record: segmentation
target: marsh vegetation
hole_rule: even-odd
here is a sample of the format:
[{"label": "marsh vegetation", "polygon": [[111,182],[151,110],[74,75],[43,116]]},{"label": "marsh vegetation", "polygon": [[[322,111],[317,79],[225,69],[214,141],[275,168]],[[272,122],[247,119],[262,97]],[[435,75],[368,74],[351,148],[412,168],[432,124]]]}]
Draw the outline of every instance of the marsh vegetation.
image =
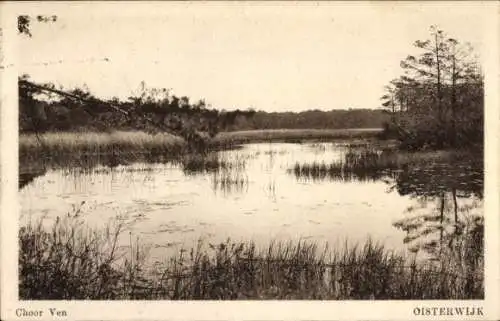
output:
[{"label": "marsh vegetation", "polygon": [[86,89],[60,90],[53,85],[34,82],[26,75],[19,77],[20,168],[19,295],[21,299],[328,299],[480,299],[484,297],[483,137],[483,85],[481,71],[457,42],[433,28],[432,40],[415,42],[423,56],[410,56],[404,62],[405,75],[389,84],[382,103],[385,110],[306,111],[299,113],[268,113],[251,109],[228,111],[213,108],[202,100],[193,103],[187,96],[177,97],[164,88],[148,88],[143,81],[138,92],[127,99],[100,99]]}]

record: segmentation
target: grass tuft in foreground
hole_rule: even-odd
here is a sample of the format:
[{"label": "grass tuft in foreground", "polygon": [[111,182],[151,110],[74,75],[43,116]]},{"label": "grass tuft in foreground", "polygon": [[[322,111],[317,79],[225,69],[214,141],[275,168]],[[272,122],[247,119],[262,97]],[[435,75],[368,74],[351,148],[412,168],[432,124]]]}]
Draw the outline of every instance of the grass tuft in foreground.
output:
[{"label": "grass tuft in foreground", "polygon": [[189,251],[182,250],[176,255],[166,259],[164,265],[152,268],[146,265],[146,252],[137,243],[126,250],[117,246],[121,230],[120,226],[96,231],[85,226],[76,213],[55,222],[50,230],[46,230],[41,223],[29,223],[20,229],[19,282],[19,299],[111,299],[170,299],[174,300],[219,299],[326,299],[333,300],[356,299],[482,299],[484,289],[482,249],[464,245],[466,237],[454,255],[444,255],[436,262],[419,262],[388,250],[381,245],[369,240],[364,244],[356,246],[345,246],[336,250],[320,249],[316,244],[302,241],[292,242],[273,242],[265,249],[258,249],[254,242],[236,243],[227,242],[216,245],[201,243]]}]

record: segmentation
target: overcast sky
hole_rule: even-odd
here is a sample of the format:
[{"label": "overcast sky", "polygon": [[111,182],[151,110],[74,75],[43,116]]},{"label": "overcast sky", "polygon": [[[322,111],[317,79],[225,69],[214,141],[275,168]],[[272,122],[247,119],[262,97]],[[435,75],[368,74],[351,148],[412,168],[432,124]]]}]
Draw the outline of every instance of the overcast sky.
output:
[{"label": "overcast sky", "polygon": [[481,54],[484,31],[483,17],[488,9],[467,3],[451,2],[440,5],[428,3],[403,3],[398,6],[361,3],[346,4],[321,2],[296,5],[287,3],[267,4],[230,4],[226,3],[170,4],[165,3],[134,10],[133,3],[120,4],[112,9],[92,13],[73,5],[71,10],[65,8],[42,13],[56,13],[59,19],[52,24],[33,23],[32,29],[33,38],[19,36],[19,68],[21,73],[28,73],[34,81],[56,83],[68,88],[85,84],[97,95],[103,97],[127,97],[144,80],[148,86],[171,88],[175,94],[189,96],[193,101],[203,98],[215,108],[226,109],[253,107],[260,110],[275,111],[316,109],[377,108],[380,104],[379,98],[383,93],[383,86],[402,73],[398,63],[408,54],[414,52],[412,45],[415,40],[422,40],[428,38],[430,25],[437,24],[454,38],[472,43],[477,53]]}]

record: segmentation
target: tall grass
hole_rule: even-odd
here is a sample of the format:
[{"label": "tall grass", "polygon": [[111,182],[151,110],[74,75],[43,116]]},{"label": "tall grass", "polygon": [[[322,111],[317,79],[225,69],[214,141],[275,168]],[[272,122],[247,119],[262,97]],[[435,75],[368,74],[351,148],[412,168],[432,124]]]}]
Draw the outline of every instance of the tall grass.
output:
[{"label": "tall grass", "polygon": [[30,299],[89,299],[93,298],[106,299],[119,296],[123,286],[123,282],[128,278],[127,271],[131,267],[127,265],[117,268],[113,265],[118,262],[117,244],[120,227],[113,229],[107,228],[103,231],[91,230],[68,217],[57,220],[48,232],[43,228],[41,219],[37,224],[29,224],[21,228],[19,234],[19,273],[20,277],[19,290],[19,298]]},{"label": "tall grass", "polygon": [[22,134],[19,138],[19,154],[21,166],[26,168],[47,165],[72,167],[94,162],[113,162],[141,159],[146,155],[159,154],[174,156],[179,154],[184,147],[184,139],[166,133],[150,134],[143,132],[132,132],[116,131],[109,133],[94,133],[90,132],[80,133],[58,132],[39,134]]},{"label": "tall grass", "polygon": [[[175,300],[226,299],[327,299],[331,300],[360,299],[483,299],[482,248],[464,245],[453,249],[457,255],[445,255],[437,262],[422,262],[388,250],[382,245],[369,240],[362,245],[341,247],[334,250],[319,248],[316,244],[304,241],[288,242],[271,242],[267,248],[259,248],[252,242],[209,244],[201,242],[189,251],[182,250],[176,255],[165,259],[165,264],[154,267],[146,266],[146,252],[136,243],[126,250],[117,247],[120,228],[107,228],[102,233],[86,228],[76,215],[69,215],[63,219],[56,221],[50,230],[46,230],[41,223],[29,223],[20,230],[19,281],[19,298],[24,299],[169,299]],[[474,241],[464,237],[462,244]],[[456,269],[465,265],[467,269]]]},{"label": "tall grass", "polygon": [[[115,131],[110,133],[84,132],[85,133],[63,132],[52,132],[40,134],[39,137],[44,147],[48,148],[52,151],[61,153],[82,150],[86,152],[100,152],[113,151],[113,148],[121,148],[125,151],[130,150],[150,149],[159,148],[166,146],[173,146],[182,144],[184,139],[166,133],[150,134],[139,131]],[[36,134],[21,134],[19,141],[21,150],[42,148]],[[117,153],[121,150],[115,150]]]}]

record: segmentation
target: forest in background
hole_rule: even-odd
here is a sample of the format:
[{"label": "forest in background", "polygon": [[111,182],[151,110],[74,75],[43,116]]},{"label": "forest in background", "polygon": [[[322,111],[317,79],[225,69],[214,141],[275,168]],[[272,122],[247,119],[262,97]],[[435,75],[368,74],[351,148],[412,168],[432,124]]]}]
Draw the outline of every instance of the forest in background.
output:
[{"label": "forest in background", "polygon": [[[20,102],[19,125],[20,133],[60,131],[94,131],[98,132],[116,130],[137,130],[154,131],[158,126],[172,128],[174,131],[186,126],[193,127],[200,131],[214,134],[221,131],[229,131],[263,129],[308,129],[379,128],[390,119],[387,111],[368,109],[334,110],[327,111],[315,110],[308,110],[300,112],[274,112],[256,111],[252,109],[224,111],[208,107],[204,100],[193,103],[188,98],[170,95],[167,89],[147,88],[143,82],[139,94],[131,96],[126,100],[113,99],[105,101],[94,96],[87,90],[78,88],[64,92],[70,94],[60,99],[54,100],[58,94],[42,95],[38,88],[30,87],[29,78],[23,76],[19,81]],[[43,84],[43,87],[55,89],[54,84]],[[145,121],[146,116],[152,121]]]}]

